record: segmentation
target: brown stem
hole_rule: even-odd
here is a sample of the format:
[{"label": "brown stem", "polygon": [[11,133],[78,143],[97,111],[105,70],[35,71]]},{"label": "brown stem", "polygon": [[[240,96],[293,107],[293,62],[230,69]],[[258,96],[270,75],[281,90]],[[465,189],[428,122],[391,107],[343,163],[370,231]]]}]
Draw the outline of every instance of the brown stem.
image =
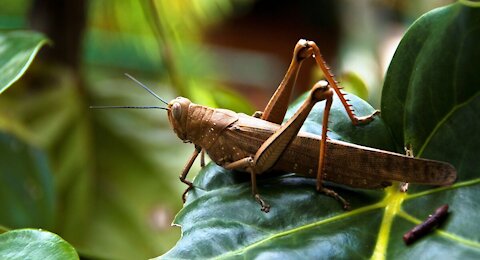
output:
[{"label": "brown stem", "polygon": [[423,222],[416,226],[411,230],[405,234],[404,233],[403,239],[406,245],[409,245],[416,241],[427,234],[445,220],[448,213],[448,209],[449,207],[447,203],[439,208]]}]

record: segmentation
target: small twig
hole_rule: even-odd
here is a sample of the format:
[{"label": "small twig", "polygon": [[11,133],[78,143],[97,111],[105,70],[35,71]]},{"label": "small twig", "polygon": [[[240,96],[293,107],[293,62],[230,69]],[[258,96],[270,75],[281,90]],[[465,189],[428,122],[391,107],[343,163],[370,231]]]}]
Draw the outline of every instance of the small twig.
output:
[{"label": "small twig", "polygon": [[434,228],[438,226],[444,221],[448,213],[448,209],[449,207],[447,203],[439,208],[423,222],[416,226],[408,232],[404,234],[403,239],[406,245],[409,245],[416,241],[428,233]]}]

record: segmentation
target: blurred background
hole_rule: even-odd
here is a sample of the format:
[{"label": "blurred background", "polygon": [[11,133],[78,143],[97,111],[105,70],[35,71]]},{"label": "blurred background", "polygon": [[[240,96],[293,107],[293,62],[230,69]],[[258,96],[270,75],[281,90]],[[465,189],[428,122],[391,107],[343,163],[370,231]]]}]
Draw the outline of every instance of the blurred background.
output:
[{"label": "blurred background", "polygon": [[[89,110],[90,105],[159,105],[157,100],[125,77],[124,72],[133,75],[167,100],[181,95],[203,105],[226,108],[249,114],[264,107],[288,68],[295,43],[302,38],[313,40],[318,44],[325,58],[346,89],[369,101],[374,107],[379,108],[383,77],[395,49],[407,27],[423,13],[453,1],[335,0],[312,1],[244,0],[177,1],[145,0],[141,1],[125,0],[91,1],[18,0],[2,2],[0,10],[0,29],[4,31],[29,29],[43,32],[52,42],[43,48],[26,74],[0,97],[0,128],[35,146],[47,156],[51,183],[46,188],[52,190],[51,207],[14,209],[2,208],[19,217],[12,219],[0,219],[0,224],[8,228],[39,227],[56,232],[73,245],[85,258],[143,259],[160,255],[172,247],[180,236],[180,228],[170,226],[175,214],[181,207],[181,195],[185,187],[177,178],[193,150],[193,146],[182,143],[169,128],[165,110]],[[322,76],[311,61],[306,61],[299,75],[295,91],[296,95],[308,90]],[[199,168],[196,163],[190,174],[192,179]]]}]

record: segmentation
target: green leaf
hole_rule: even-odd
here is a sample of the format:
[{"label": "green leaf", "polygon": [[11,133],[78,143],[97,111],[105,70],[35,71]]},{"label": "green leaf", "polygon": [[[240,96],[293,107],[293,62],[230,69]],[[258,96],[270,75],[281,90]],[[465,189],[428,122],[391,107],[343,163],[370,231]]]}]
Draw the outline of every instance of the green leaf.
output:
[{"label": "green leaf", "polygon": [[[331,183],[327,184],[352,204],[352,211],[343,211],[340,204],[332,198],[315,192],[315,180],[289,174],[280,176],[260,176],[259,189],[263,197],[272,207],[269,213],[262,213],[251,194],[251,186],[248,174],[228,171],[212,163],[201,171],[194,181],[195,188],[188,195],[187,203],[177,215],[174,223],[182,227],[182,237],[173,248],[161,258],[307,258],[338,258],[342,259],[363,258],[416,258],[440,256],[445,258],[480,257],[479,229],[475,222],[465,220],[475,218],[476,214],[478,191],[475,187],[480,181],[474,177],[473,165],[457,166],[460,182],[448,187],[426,187],[411,185],[408,193],[400,192],[398,183],[384,190],[353,189]],[[378,116],[372,123],[362,126],[352,125],[339,101],[335,98],[331,112],[329,137],[364,145],[393,150],[395,146],[390,131]],[[444,224],[432,234],[409,247],[404,244],[401,236],[441,205],[448,203],[453,212]],[[324,106],[322,102],[312,111],[303,126],[303,130],[317,134],[321,131],[321,120]],[[370,114],[375,110],[360,98],[350,95],[351,103],[359,115]],[[428,146],[431,152],[447,154],[443,146]],[[287,118],[297,110],[304,96],[287,111]],[[452,158],[462,159],[476,155],[455,154],[448,154]],[[471,114],[461,112],[463,120]],[[365,174],[369,174],[368,169],[364,169]],[[442,139],[447,144],[449,139]]]},{"label": "green leaf", "polygon": [[[446,7],[440,8],[428,13],[415,22],[408,31],[400,43],[386,75],[382,97],[382,115],[385,121],[391,128],[397,143],[402,147],[407,144],[411,145],[416,155],[423,156],[424,151],[437,133],[447,127],[446,122],[462,112],[462,108],[475,106],[476,97],[480,92],[480,74],[478,70],[480,63],[480,8],[467,7],[459,2]],[[477,120],[468,120],[457,125],[449,132],[454,132],[470,123],[478,128]],[[466,140],[475,140],[474,136],[464,136]]]},{"label": "green leaf", "polygon": [[55,198],[53,181],[53,177],[48,165],[47,159],[44,153],[37,148],[19,139],[15,136],[0,130],[0,204],[2,208],[0,211],[0,225],[4,225],[12,228],[33,227],[52,228],[54,223]]},{"label": "green leaf", "polygon": [[28,31],[11,31],[13,32],[0,33],[0,94],[4,91],[22,76],[31,63],[40,48],[49,41],[40,33]]},{"label": "green leaf", "polygon": [[47,231],[30,229],[21,229],[5,232],[7,233],[0,234],[0,259],[18,260],[31,259],[46,259],[53,260],[57,259],[62,260],[79,259],[78,255],[72,246],[57,235]]},{"label": "green leaf", "polygon": [[413,187],[409,192],[408,198],[394,219],[391,233],[425,217],[424,211],[430,212],[440,204],[449,203],[452,213],[447,222],[431,239],[425,239],[413,246],[409,252],[403,252],[399,241],[388,241],[388,248],[393,249],[388,252],[388,258],[419,258],[476,258],[480,257],[479,228],[475,223],[479,221],[474,209],[478,207],[478,158],[480,143],[480,122],[478,114],[480,110],[480,75],[478,71],[480,61],[480,4],[465,5],[466,1],[460,1],[454,4],[429,12],[414,23],[402,40],[388,69],[382,96],[382,116],[391,129],[399,146],[411,146],[416,156],[450,162],[457,169],[458,177],[456,184],[439,192],[428,190],[424,187]]}]

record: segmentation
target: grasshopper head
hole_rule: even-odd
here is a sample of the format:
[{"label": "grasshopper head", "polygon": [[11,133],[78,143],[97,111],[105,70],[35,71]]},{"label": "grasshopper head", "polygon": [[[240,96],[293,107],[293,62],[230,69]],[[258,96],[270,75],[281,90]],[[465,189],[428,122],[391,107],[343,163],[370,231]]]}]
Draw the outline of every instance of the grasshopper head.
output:
[{"label": "grasshopper head", "polygon": [[182,97],[177,97],[168,103],[168,118],[171,125],[174,131],[181,140],[187,141],[187,124],[189,108],[191,102],[189,99]]}]

